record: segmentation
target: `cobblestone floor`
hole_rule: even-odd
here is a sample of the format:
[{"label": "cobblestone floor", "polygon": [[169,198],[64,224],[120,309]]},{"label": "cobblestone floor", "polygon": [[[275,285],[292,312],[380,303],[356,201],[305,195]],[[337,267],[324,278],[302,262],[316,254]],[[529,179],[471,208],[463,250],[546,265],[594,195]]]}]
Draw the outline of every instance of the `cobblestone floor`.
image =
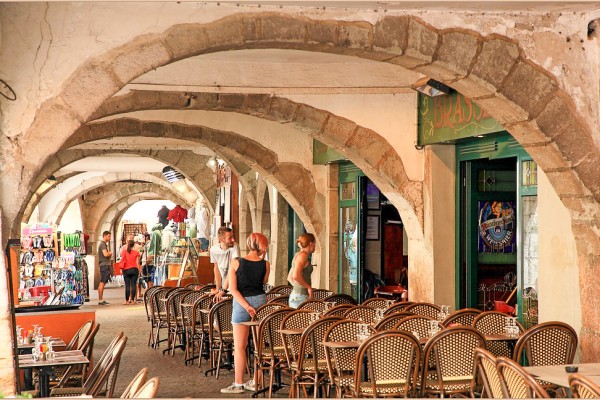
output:
[{"label": "cobblestone floor", "polygon": [[[143,304],[135,305],[122,305],[124,297],[124,288],[106,288],[104,299],[111,303],[105,306],[97,306],[97,298],[81,307],[87,309],[95,309],[97,321],[101,325],[95,341],[94,355],[99,357],[116,334],[122,330],[128,338],[127,344],[122,357],[115,392],[115,397],[119,397],[129,382],[142,367],[149,367],[149,377],[159,376],[160,380],[160,386],[157,397],[166,398],[203,398],[250,397],[249,392],[244,395],[221,395],[220,389],[230,385],[233,381],[233,371],[222,370],[218,381],[212,376],[204,377],[203,369],[209,367],[204,360],[200,370],[197,364],[185,366],[183,360],[183,350],[177,350],[174,358],[167,354],[163,355],[162,350],[166,348],[166,343],[161,343],[161,347],[155,350],[147,346],[147,342],[149,329]],[[286,389],[278,393],[276,397],[287,397],[290,392]]]}]

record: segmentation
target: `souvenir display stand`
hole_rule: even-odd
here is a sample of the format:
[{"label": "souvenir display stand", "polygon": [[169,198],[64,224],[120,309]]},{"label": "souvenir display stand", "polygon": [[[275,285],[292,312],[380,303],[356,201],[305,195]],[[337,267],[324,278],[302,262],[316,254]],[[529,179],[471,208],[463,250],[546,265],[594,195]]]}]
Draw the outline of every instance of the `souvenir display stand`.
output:
[{"label": "souvenir display stand", "polygon": [[155,280],[157,285],[172,286],[184,286],[190,283],[198,283],[196,270],[198,263],[198,254],[196,249],[189,237],[182,237],[173,239],[163,254],[162,258],[157,268]]}]

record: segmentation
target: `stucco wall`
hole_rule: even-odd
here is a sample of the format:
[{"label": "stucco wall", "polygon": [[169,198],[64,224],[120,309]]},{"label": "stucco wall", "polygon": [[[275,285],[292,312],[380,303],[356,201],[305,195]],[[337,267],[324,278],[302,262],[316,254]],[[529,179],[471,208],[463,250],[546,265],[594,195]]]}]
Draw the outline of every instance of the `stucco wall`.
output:
[{"label": "stucco wall", "polygon": [[538,170],[538,238],[539,242],[538,255],[538,270],[539,274],[538,283],[539,317],[540,322],[555,320],[565,322],[574,327],[578,333],[581,328],[581,315],[579,273],[576,245],[571,226],[571,218],[568,211],[562,203],[544,173]]}]

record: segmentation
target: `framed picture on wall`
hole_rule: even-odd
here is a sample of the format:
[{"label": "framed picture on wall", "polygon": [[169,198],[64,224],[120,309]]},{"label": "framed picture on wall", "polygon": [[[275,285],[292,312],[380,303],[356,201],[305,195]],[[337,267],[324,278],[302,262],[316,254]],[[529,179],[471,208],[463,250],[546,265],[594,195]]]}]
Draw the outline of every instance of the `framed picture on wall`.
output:
[{"label": "framed picture on wall", "polygon": [[380,192],[376,185],[372,183],[367,183],[366,188],[366,193],[367,209],[374,210],[378,210],[380,207]]},{"label": "framed picture on wall", "polygon": [[366,240],[377,240],[378,242],[380,235],[379,231],[380,221],[380,216],[367,216],[366,219]]}]

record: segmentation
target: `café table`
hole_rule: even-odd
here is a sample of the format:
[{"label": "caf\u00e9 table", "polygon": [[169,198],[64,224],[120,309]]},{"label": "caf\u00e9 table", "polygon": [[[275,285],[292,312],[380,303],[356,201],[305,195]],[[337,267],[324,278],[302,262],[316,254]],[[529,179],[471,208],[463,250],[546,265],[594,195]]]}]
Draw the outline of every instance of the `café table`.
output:
[{"label": "caf\u00e9 table", "polygon": [[302,333],[306,330],[304,329],[279,329],[278,332],[285,335],[302,335]]},{"label": "caf\u00e9 table", "polygon": [[88,364],[89,360],[83,354],[81,350],[71,350],[69,351],[55,352],[54,358],[50,360],[43,360],[34,361],[32,354],[22,355],[18,355],[19,369],[37,369],[39,378],[39,389],[40,387],[39,397],[44,398],[49,397],[50,389],[50,377],[52,374],[53,368],[57,366],[67,366]]},{"label": "caf\u00e9 table", "polygon": [[[24,370],[23,375],[24,380],[23,382],[25,390],[29,390],[33,389],[33,380],[32,376],[31,369],[26,369],[28,370]],[[18,355],[31,354],[33,349],[35,345],[35,342],[28,343],[22,343],[18,344]],[[52,338],[51,340],[53,347],[53,349],[58,348],[63,348],[67,346],[67,345],[62,339],[58,338]]]},{"label": "caf\u00e9 table", "polygon": [[[553,365],[551,366],[535,366],[523,367],[527,372],[539,379],[557,385],[568,388],[569,387],[568,378],[571,373],[567,372],[564,368],[568,365]],[[567,364],[570,366],[574,366],[578,367],[577,373],[584,375],[594,383],[600,386],[600,363],[582,363],[578,364]]]},{"label": "caf\u00e9 table", "polygon": [[484,337],[486,342],[503,341],[507,342],[508,348],[510,355],[511,359],[514,353],[514,350],[516,343],[522,335],[521,333],[517,336],[510,336],[503,334],[485,334]]}]

